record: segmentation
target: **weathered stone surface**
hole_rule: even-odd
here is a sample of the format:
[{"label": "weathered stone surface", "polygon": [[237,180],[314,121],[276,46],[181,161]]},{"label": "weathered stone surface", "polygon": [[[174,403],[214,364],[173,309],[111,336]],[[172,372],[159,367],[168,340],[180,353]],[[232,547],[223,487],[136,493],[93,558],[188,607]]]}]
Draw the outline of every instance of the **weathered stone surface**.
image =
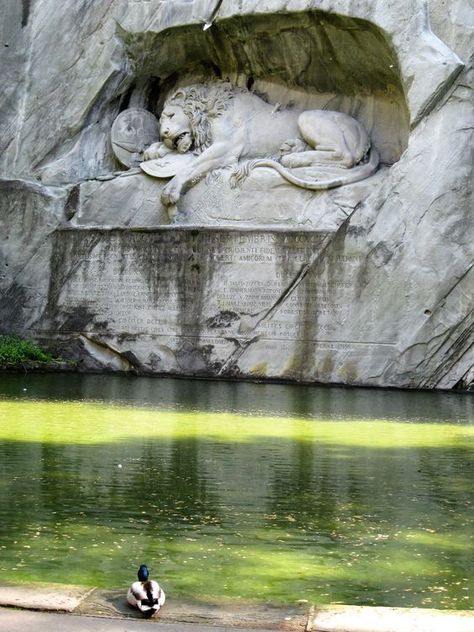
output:
[{"label": "weathered stone surface", "polygon": [[[42,1],[33,3],[2,2],[4,54],[0,62],[5,83],[0,108],[2,194],[0,201],[0,327],[6,331],[17,330],[49,340],[56,337],[82,356],[87,367],[195,374],[220,374],[379,385],[437,388],[468,387],[474,377],[473,336],[472,139],[473,117],[470,63],[471,13],[466,0],[401,1],[392,6],[381,0],[291,0],[246,0],[236,3],[201,0],[187,2],[110,0],[99,3]],[[113,156],[109,130],[118,113],[127,108],[145,108],[159,116],[165,97],[179,85],[219,78],[253,90],[272,104],[343,111],[363,123],[385,166],[374,176],[357,184],[325,192],[299,191],[268,170],[254,171],[239,190],[230,189],[228,171],[218,171],[191,187],[179,200],[175,228],[159,198],[168,181],[124,170]],[[249,234],[278,237],[289,228],[305,240],[317,239],[319,246],[295,249],[283,274],[276,246],[261,244],[252,255],[270,257],[268,262],[225,260],[227,250],[217,236],[229,233],[228,242],[241,238],[247,250]],[[147,298],[132,301],[122,322],[110,293],[98,290],[101,275],[113,285],[120,276]],[[284,294],[304,266],[307,271],[291,295]],[[152,314],[153,325],[138,327],[141,312]],[[129,233],[102,230],[111,226],[134,229]],[[64,225],[78,232],[54,231]],[[259,292],[256,280],[265,283],[265,292]],[[225,258],[210,262],[210,252]],[[195,289],[176,290],[178,282]],[[206,238],[216,245],[207,253]],[[261,310],[270,315],[259,322]]]},{"label": "weathered stone surface", "polygon": [[50,261],[52,250],[52,242],[49,237],[64,219],[64,206],[66,202],[66,192],[62,189],[47,188],[35,182],[19,180],[2,180],[0,184],[0,288],[1,295],[0,308],[0,325],[2,330],[8,332],[21,332],[26,330],[36,319],[41,310],[45,308],[50,280]]},{"label": "weathered stone surface", "polygon": [[154,226],[170,223],[165,207],[160,203],[160,196],[164,181],[160,181],[145,175],[137,170],[123,172],[120,177],[108,180],[93,180],[87,181],[77,186],[77,202],[69,223],[74,226],[88,225],[99,226]]},{"label": "weathered stone surface", "polygon": [[[450,307],[454,339],[445,340],[444,345],[431,347],[436,339],[437,313],[431,302],[432,314],[413,310],[423,291],[414,278],[409,285],[394,274],[389,250],[377,245],[369,258],[359,250],[357,233],[346,221],[337,232],[239,231],[173,229],[127,230],[78,229],[57,233],[52,282],[47,309],[34,330],[38,338],[54,330],[66,348],[77,339],[82,343],[84,368],[106,368],[151,373],[177,373],[207,376],[265,378],[375,385],[389,384],[408,387],[435,386],[448,375],[462,376],[469,368],[462,359],[470,342],[456,331],[456,319],[462,316],[462,302]],[[468,279],[450,292],[459,299],[468,289]],[[392,309],[386,314],[387,286],[391,286]],[[399,371],[399,357],[404,357],[406,372]]]},{"label": "weathered stone surface", "polygon": [[2,584],[0,587],[0,606],[6,606],[20,608],[25,608],[36,610],[72,612],[78,607],[83,599],[90,593],[92,589],[76,586],[45,584],[36,584],[32,586],[19,586]]},{"label": "weathered stone surface", "polygon": [[[218,173],[210,184],[202,181],[185,194],[179,204],[178,225],[207,226],[225,225],[235,227],[256,226],[303,227],[314,230],[335,231],[347,218],[373,188],[379,187],[388,171],[382,168],[372,179],[330,191],[322,198],[288,184],[276,174],[264,168],[250,176],[239,189],[231,189],[227,172]],[[166,208],[160,201],[160,195],[166,180],[153,178],[136,173],[125,172],[122,177],[103,181],[91,180],[80,185],[77,189],[77,202],[69,223],[74,226],[111,226],[148,227],[170,224]],[[272,197],[267,194],[270,187],[276,195]]]},{"label": "weathered stone surface", "polygon": [[[289,7],[283,0],[264,2],[223,3],[211,29],[203,31],[202,26],[215,3],[204,1],[180,3],[158,1],[140,2],[107,0],[98,6],[83,1],[58,5],[52,0],[42,0],[24,14],[5,1],[5,15],[12,27],[11,32],[23,25],[22,38],[30,42],[27,59],[19,46],[18,57],[6,64],[8,72],[18,71],[25,81],[16,89],[17,115],[10,137],[18,140],[2,157],[4,172],[13,175],[34,172],[46,182],[64,182],[105,172],[112,166],[107,135],[113,120],[128,99],[131,105],[148,105],[154,93],[172,77],[193,70],[238,76],[243,74],[257,82],[304,87],[312,84],[321,95],[355,95],[360,102],[372,95],[394,102],[401,90],[406,89],[411,121],[415,122],[432,106],[435,97],[447,89],[461,68],[460,60],[429,31],[425,3],[408,0],[391,8],[382,0],[360,2],[355,6],[347,0],[300,0]],[[7,119],[14,118],[7,106]]]},{"label": "weathered stone surface", "polygon": [[390,632],[394,631],[399,632],[443,632],[448,629],[456,630],[456,632],[468,632],[472,629],[474,622],[474,616],[471,611],[444,611],[416,608],[405,608],[340,606],[336,605],[318,608],[308,627],[309,631],[332,632]]}]

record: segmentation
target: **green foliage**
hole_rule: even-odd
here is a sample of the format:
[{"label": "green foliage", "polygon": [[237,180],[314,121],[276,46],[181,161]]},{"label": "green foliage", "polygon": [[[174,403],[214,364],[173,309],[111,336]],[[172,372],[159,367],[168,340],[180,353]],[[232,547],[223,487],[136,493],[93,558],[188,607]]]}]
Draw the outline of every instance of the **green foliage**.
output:
[{"label": "green foliage", "polygon": [[24,367],[35,363],[50,364],[56,361],[51,354],[47,353],[42,350],[30,340],[25,340],[13,335],[0,335],[0,366],[17,367]]}]

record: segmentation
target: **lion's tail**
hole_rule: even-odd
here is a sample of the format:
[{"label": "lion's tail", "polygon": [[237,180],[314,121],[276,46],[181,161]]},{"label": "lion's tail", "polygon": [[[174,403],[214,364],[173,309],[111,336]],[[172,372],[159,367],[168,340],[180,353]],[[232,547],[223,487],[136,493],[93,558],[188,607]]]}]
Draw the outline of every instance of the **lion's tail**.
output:
[{"label": "lion's tail", "polygon": [[375,173],[379,164],[379,156],[377,151],[372,147],[370,151],[369,160],[349,169],[342,176],[332,179],[326,180],[308,179],[304,179],[297,176],[291,171],[275,160],[271,159],[258,159],[250,161],[244,164],[238,171],[234,172],[231,178],[231,185],[233,188],[240,185],[246,178],[254,168],[261,167],[271,168],[278,172],[282,177],[292,184],[299,187],[311,190],[325,190],[357,182],[366,178]]},{"label": "lion's tail", "polygon": [[260,165],[261,162],[265,162],[274,164],[278,164],[275,160],[269,159],[253,159],[245,162],[238,168],[233,171],[230,177],[230,182],[231,188],[236,188],[242,185],[242,184],[249,175],[253,168]]}]

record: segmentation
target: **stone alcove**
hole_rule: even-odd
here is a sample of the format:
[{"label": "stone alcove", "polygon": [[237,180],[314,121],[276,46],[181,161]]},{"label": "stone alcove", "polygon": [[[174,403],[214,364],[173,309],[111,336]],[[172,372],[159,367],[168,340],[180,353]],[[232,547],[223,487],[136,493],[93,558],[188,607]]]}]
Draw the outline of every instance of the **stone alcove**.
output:
[{"label": "stone alcove", "polygon": [[[345,112],[359,121],[365,126],[380,156],[382,168],[377,175],[360,184],[315,194],[289,185],[276,174],[263,170],[238,192],[231,191],[225,175],[212,182],[200,181],[179,202],[178,224],[217,225],[260,225],[305,226],[310,229],[334,230],[380,183],[390,166],[398,160],[407,146],[409,130],[409,114],[396,53],[387,34],[379,27],[366,20],[315,10],[301,12],[258,15],[238,15],[219,20],[206,30],[201,22],[158,30],[117,27],[117,34],[122,42],[129,74],[128,92],[121,97],[121,109],[142,107],[159,116],[165,100],[176,87],[203,81],[229,80],[234,85],[250,90],[269,103],[299,110],[323,109]],[[160,203],[160,194],[167,181],[139,174],[105,183],[87,182],[81,185],[80,205],[72,224],[160,225],[169,223],[167,211]]]},{"label": "stone alcove", "polygon": [[206,30],[202,23],[170,28],[160,32],[130,32],[119,26],[119,34],[125,45],[135,76],[128,103],[150,109],[158,115],[168,93],[178,85],[198,80],[223,78],[254,91],[270,102],[307,109],[315,108],[339,110],[354,116],[366,126],[385,164],[393,164],[408,145],[409,116],[396,53],[383,30],[369,21],[316,10],[306,12],[235,16],[215,22]]}]

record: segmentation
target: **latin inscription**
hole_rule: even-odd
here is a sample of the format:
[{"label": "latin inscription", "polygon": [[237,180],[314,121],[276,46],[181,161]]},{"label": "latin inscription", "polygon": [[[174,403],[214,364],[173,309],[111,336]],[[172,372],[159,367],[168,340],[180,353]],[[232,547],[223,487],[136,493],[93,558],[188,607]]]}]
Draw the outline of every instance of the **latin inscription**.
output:
[{"label": "latin inscription", "polygon": [[[66,321],[79,310],[89,315],[89,321],[81,326],[85,331],[94,331],[101,323],[113,335],[144,335],[174,337],[198,337],[209,344],[256,335],[263,339],[284,341],[305,340],[326,344],[341,344],[356,339],[351,327],[351,312],[357,290],[357,274],[361,261],[361,256],[341,255],[320,256],[328,238],[324,233],[265,233],[217,231],[113,231],[101,233],[92,231],[74,234],[65,231],[60,234],[63,249],[62,258],[69,266],[69,271],[58,281],[56,313]],[[370,340],[370,321],[359,326],[358,341]],[[69,326],[63,323],[62,332]]]}]

